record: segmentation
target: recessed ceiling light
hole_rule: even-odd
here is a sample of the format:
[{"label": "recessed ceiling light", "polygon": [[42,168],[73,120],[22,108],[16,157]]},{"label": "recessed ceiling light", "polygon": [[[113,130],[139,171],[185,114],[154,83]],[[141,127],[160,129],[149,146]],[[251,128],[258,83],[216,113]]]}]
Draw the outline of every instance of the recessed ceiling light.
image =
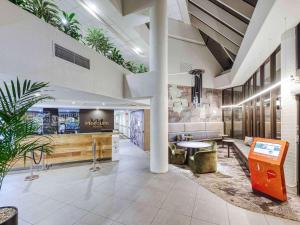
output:
[{"label": "recessed ceiling light", "polygon": [[105,106],[106,105],[103,101],[102,105]]},{"label": "recessed ceiling light", "polygon": [[87,7],[94,12],[96,12],[98,8],[97,7],[94,3],[90,2],[86,2]]},{"label": "recessed ceiling light", "polygon": [[143,55],[144,54],[142,50],[138,47],[134,47],[133,50],[136,54],[141,55]]},{"label": "recessed ceiling light", "polygon": [[74,101],[72,101],[72,104],[75,105],[77,103]]},{"label": "recessed ceiling light", "polygon": [[68,23],[68,21],[64,18],[62,18],[61,21],[64,25],[67,25]]}]

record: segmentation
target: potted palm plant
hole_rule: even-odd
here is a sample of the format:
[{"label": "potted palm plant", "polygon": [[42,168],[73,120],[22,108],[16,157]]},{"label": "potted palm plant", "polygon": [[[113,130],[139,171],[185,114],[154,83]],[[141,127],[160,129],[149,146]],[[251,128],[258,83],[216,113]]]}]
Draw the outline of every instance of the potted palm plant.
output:
[{"label": "potted palm plant", "polygon": [[[43,82],[32,82],[29,80],[24,80],[22,84],[18,79],[15,81],[11,81],[10,84],[4,82],[0,87],[0,191],[2,186],[4,178],[17,161],[21,159],[25,159],[27,155],[36,151],[40,151],[47,154],[51,153],[50,139],[44,136],[34,136],[39,126],[36,122],[32,121],[26,119],[26,113],[29,108],[42,101],[51,99],[51,97],[40,92],[49,85]],[[7,207],[0,207],[0,225],[17,225],[18,210],[14,207],[9,206]]]}]

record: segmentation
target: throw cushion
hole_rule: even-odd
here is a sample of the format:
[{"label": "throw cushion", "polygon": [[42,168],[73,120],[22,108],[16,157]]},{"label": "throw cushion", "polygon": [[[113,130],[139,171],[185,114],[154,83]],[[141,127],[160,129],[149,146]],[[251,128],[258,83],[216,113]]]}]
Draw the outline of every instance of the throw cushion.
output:
[{"label": "throw cushion", "polygon": [[251,146],[251,145],[253,142],[253,137],[251,137],[245,136],[244,143],[245,145],[250,146]]}]

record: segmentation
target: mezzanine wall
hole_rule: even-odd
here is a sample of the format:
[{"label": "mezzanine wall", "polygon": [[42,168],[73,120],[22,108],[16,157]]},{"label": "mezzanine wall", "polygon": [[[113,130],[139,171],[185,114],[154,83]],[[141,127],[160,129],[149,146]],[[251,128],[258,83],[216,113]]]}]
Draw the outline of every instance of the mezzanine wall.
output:
[{"label": "mezzanine wall", "polygon": [[[38,18],[6,0],[1,0],[0,5],[0,73],[10,75],[12,79],[16,76],[34,80],[51,82],[49,84],[102,95],[117,98],[123,98],[123,75],[128,72],[123,68],[110,60],[87,47],[50,25]],[[78,54],[90,59],[90,69],[86,69],[54,56],[54,42]]]}]

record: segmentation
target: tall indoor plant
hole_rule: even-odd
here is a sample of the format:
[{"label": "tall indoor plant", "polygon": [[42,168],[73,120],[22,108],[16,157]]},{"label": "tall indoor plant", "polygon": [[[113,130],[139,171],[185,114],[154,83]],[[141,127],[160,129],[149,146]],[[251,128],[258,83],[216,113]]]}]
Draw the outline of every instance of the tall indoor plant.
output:
[{"label": "tall indoor plant", "polygon": [[[29,80],[25,80],[21,83],[18,78],[16,81],[12,81],[9,83],[4,82],[0,87],[0,191],[2,186],[4,178],[17,161],[23,158],[25,159],[28,154],[38,150],[47,154],[51,153],[50,140],[43,136],[34,136],[37,130],[38,126],[35,122],[26,119],[26,113],[29,108],[42,101],[52,99],[49,95],[41,93],[42,89],[46,88],[49,84],[42,82],[32,82]],[[15,224],[17,220],[17,209],[14,207],[0,207],[0,224]]]}]

